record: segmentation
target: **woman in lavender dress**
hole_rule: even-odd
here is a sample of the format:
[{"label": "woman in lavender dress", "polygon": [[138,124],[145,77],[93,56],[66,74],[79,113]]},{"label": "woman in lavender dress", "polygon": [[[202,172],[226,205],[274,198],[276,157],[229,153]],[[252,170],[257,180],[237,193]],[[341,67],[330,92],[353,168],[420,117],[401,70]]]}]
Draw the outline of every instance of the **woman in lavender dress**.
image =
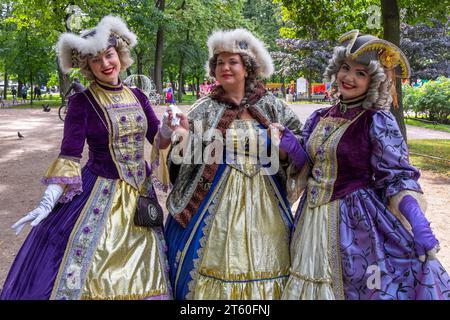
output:
[{"label": "woman in lavender dress", "polygon": [[[136,37],[119,17],[107,16],[93,29],[78,36],[74,34],[63,34],[58,43],[58,52],[62,70],[67,73],[73,67],[79,67],[86,78],[93,81],[87,89],[70,97],[60,154],[46,172],[43,181],[48,186],[38,207],[13,225],[17,233],[30,221],[33,227],[16,258],[3,287],[0,299],[166,299],[171,297],[171,290],[168,281],[164,239],[161,227],[152,229],[135,225],[134,216],[139,195],[145,195],[156,200],[150,174],[155,165],[150,168],[143,158],[145,137],[153,144],[156,156],[160,147],[168,147],[170,139],[158,133],[158,121],[146,97],[140,90],[127,88],[120,83],[119,72],[125,70],[132,62],[129,51],[136,43]],[[80,169],[80,159],[86,139],[89,146],[89,158],[86,166]]]},{"label": "woman in lavender dress", "polygon": [[291,245],[291,263],[290,276],[283,295],[283,299],[450,299],[450,278],[435,256],[439,246],[426,218],[421,188],[418,183],[419,171],[409,164],[407,147],[394,117],[388,110],[391,103],[391,80],[395,80],[395,71],[401,71],[401,78],[409,78],[409,63],[400,49],[388,42],[369,35],[360,35],[357,29],[343,35],[325,72],[325,78],[336,85],[340,95],[338,103],[333,106],[318,110],[309,117],[303,129],[301,145],[309,156],[302,167],[291,172],[291,187],[304,192],[298,208]]}]

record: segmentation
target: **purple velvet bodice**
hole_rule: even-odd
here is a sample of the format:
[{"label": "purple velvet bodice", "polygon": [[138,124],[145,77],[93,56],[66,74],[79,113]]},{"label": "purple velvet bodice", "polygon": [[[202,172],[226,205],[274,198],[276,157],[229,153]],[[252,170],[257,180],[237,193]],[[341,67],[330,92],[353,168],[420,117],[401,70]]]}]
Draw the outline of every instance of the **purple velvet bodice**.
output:
[{"label": "purple velvet bodice", "polygon": [[[119,178],[119,173],[113,160],[109,146],[109,134],[102,122],[106,123],[104,115],[89,89],[83,92],[75,94],[69,98],[69,107],[64,126],[64,135],[61,147],[60,156],[80,159],[82,154],[85,141],[87,141],[89,148],[89,158],[86,166],[95,174],[106,178],[115,179]],[[138,89],[133,88],[132,91],[140,103],[147,119],[148,128],[146,137],[151,144],[158,130],[159,122],[146,96]],[[120,88],[102,87],[102,88],[113,91],[122,89]],[[97,110],[95,111],[86,97],[85,93],[89,99]],[[147,163],[147,175],[150,173]]]},{"label": "purple velvet bodice", "polygon": [[344,113],[340,113],[339,104],[332,107],[324,108],[316,111],[309,117],[303,129],[303,144],[306,150],[311,135],[321,119],[328,118],[352,120],[359,116],[354,122],[349,125],[334,147],[336,156],[336,163],[330,166],[335,166],[336,176],[329,201],[341,198],[361,188],[371,187],[379,191],[380,195],[384,199],[406,189],[422,192],[417,182],[419,175],[418,170],[409,164],[407,147],[401,134],[395,119],[390,112],[378,110],[364,110],[361,106],[349,109]]}]

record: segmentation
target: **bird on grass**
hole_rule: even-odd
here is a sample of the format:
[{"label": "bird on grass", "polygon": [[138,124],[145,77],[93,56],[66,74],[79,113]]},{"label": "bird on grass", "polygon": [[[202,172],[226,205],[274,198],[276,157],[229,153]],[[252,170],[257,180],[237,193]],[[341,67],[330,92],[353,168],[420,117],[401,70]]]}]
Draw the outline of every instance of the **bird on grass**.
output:
[{"label": "bird on grass", "polygon": [[49,104],[45,104],[47,105],[43,105],[43,111],[46,112],[50,112],[51,108],[50,109]]},{"label": "bird on grass", "polygon": [[17,132],[18,136],[19,139],[23,139],[25,137],[19,132]]}]

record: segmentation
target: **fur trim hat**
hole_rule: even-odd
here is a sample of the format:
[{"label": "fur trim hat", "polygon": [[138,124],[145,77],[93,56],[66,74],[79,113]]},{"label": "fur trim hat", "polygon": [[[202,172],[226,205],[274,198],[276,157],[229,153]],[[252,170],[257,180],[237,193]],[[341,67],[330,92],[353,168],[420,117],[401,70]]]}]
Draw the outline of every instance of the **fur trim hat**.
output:
[{"label": "fur trim hat", "polygon": [[361,61],[366,64],[371,60],[378,60],[383,67],[388,70],[399,69],[398,75],[399,73],[402,78],[410,78],[410,66],[408,60],[403,52],[396,46],[390,42],[371,35],[361,35],[357,29],[348,32],[341,36],[338,41],[344,46],[346,47],[346,56]]},{"label": "fur trim hat", "polygon": [[135,34],[129,30],[126,24],[121,18],[109,15],[102,18],[102,20],[93,29],[82,31],[80,35],[78,35],[71,33],[65,33],[60,36],[57,45],[57,51],[61,69],[64,73],[68,73],[73,68],[79,67],[79,58],[89,55],[95,55],[103,51],[112,46],[116,46],[119,38],[130,48],[134,47],[137,42],[137,38]]},{"label": "fur trim hat", "polygon": [[244,53],[255,59],[260,67],[257,75],[266,78],[270,77],[274,71],[273,61],[263,42],[256,38],[252,33],[245,29],[241,28],[242,29],[226,30],[220,30],[216,31],[209,36],[207,43],[209,54],[209,60],[215,55],[223,52],[238,53]]}]

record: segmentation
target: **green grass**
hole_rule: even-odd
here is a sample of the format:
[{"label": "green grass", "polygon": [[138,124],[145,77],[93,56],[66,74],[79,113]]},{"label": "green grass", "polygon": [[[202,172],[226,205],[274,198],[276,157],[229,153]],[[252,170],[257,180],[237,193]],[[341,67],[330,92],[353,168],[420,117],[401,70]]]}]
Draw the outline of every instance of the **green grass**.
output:
[{"label": "green grass", "polygon": [[[190,105],[194,103],[197,99],[196,95],[191,95],[190,91],[188,94],[182,96],[182,102],[180,103],[177,101],[178,104],[186,105]],[[177,98],[177,94],[175,97]]]},{"label": "green grass", "polygon": [[410,160],[413,165],[421,169],[433,171],[450,177],[450,140],[422,139],[424,140],[408,140],[408,146],[410,152],[422,154],[442,158],[448,161],[442,160],[434,159],[426,157],[410,154]]},{"label": "green grass", "polygon": [[16,109],[30,109],[28,108],[35,109],[41,109],[43,105],[49,104],[48,105],[52,108],[57,108],[61,105],[61,101],[60,99],[56,100],[57,99],[53,100],[33,100],[33,106],[29,103],[16,105],[11,105],[7,108]]},{"label": "green grass", "polygon": [[442,124],[438,124],[428,123],[412,119],[406,119],[405,117],[405,124],[412,125],[425,128],[431,129],[435,130],[440,131],[450,132],[450,125]]}]

